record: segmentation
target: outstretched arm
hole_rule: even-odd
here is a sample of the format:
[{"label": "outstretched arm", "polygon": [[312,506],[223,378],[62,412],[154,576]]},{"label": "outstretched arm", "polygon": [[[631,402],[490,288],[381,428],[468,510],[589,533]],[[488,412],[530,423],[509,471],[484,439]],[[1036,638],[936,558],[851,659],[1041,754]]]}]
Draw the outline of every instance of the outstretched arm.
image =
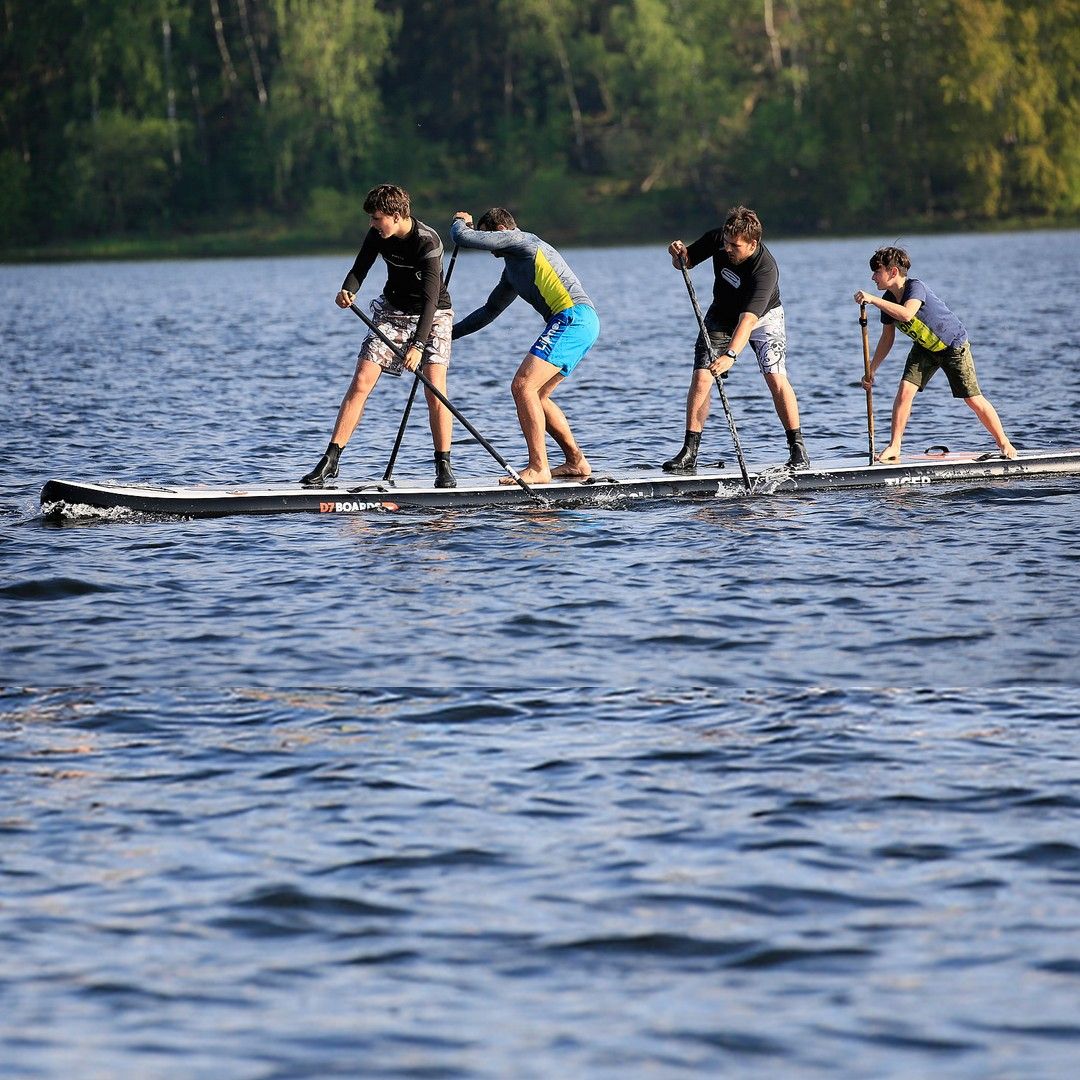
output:
[{"label": "outstretched arm", "polygon": [[874,293],[861,290],[854,294],[855,302],[860,304],[864,303],[877,308],[894,320],[902,323],[910,321],[917,313],[923,302],[915,297],[909,298],[905,304],[901,305],[883,298]]},{"label": "outstretched arm", "polygon": [[483,231],[473,228],[471,220],[458,216],[453,221],[450,232],[452,241],[462,247],[484,250],[503,256],[528,258],[532,256],[532,249],[521,230],[507,230]]},{"label": "outstretched arm", "polygon": [[516,291],[507,282],[504,274],[489,296],[485,304],[454,325],[451,338],[457,339],[478,331],[490,323],[509,306],[517,296]]},{"label": "outstretched arm", "polygon": [[378,253],[377,243],[378,235],[375,229],[371,228],[366,235],[361,248],[354,262],[353,266],[347,275],[336,298],[336,302],[340,308],[348,308],[353,301],[367,275],[374,263]]},{"label": "outstretched arm", "polygon": [[[682,260],[685,259],[687,269],[691,269],[713,254],[716,249],[718,230],[711,230],[693,242],[689,247],[680,239],[675,240],[669,245],[668,252],[671,256],[673,266],[677,269],[682,269]],[[722,236],[719,242],[722,247]]]}]

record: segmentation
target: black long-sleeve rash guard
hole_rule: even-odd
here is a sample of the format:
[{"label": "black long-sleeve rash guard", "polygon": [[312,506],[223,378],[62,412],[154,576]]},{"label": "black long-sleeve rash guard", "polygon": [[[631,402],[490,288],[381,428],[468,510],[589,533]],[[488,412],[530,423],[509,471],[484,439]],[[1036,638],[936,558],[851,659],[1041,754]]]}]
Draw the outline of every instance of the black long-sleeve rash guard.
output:
[{"label": "black long-sleeve rash guard", "polygon": [[387,267],[387,280],[382,293],[392,305],[407,314],[419,316],[415,340],[422,343],[428,342],[436,309],[447,310],[451,308],[451,301],[443,280],[442,267],[443,246],[437,231],[414,217],[412,230],[405,236],[383,239],[375,229],[371,228],[365,238],[352,268],[342,284],[342,289],[354,294],[358,293],[377,256],[381,255]]}]

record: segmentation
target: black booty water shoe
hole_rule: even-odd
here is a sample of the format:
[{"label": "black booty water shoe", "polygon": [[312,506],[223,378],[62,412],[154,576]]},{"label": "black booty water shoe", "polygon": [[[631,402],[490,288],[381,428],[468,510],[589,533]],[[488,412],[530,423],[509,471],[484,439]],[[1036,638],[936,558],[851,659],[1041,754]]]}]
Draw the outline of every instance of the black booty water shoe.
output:
[{"label": "black booty water shoe", "polygon": [[300,481],[302,485],[313,487],[325,487],[327,481],[336,478],[339,473],[339,460],[341,448],[332,442],[313,470],[303,476]]},{"label": "black booty water shoe", "polygon": [[439,488],[454,488],[458,485],[451,465],[449,452],[441,452],[435,451],[435,476],[434,487]]},{"label": "black booty water shoe", "polygon": [[682,449],[672,458],[662,463],[662,468],[665,472],[674,473],[692,473],[696,471],[696,465],[700,444],[701,434],[687,431]]},{"label": "black booty water shoe", "polygon": [[801,434],[795,434],[794,437],[789,436],[789,457],[787,464],[789,468],[810,468],[810,462],[809,455]]}]

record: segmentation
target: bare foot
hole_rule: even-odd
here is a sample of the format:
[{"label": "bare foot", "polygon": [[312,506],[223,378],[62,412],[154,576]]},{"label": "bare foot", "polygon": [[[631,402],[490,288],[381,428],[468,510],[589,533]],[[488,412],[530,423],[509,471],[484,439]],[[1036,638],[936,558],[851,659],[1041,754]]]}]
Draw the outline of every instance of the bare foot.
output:
[{"label": "bare foot", "polygon": [[876,462],[886,464],[889,463],[898,463],[900,459],[900,450],[890,445],[885,448],[876,456]]},{"label": "bare foot", "polygon": [[580,453],[572,459],[568,458],[564,463],[551,470],[551,479],[569,478],[584,479],[590,476],[592,471],[591,466],[583,454]]},{"label": "bare foot", "polygon": [[1009,459],[1017,459],[1018,453],[1013,445],[1007,439],[1000,448],[1002,456]]},{"label": "bare foot", "polygon": [[[528,467],[519,473],[520,479],[528,484],[539,485],[550,483],[553,475],[549,469],[539,470]],[[508,475],[500,478],[500,484],[506,485],[515,484],[518,482],[512,477]]]}]

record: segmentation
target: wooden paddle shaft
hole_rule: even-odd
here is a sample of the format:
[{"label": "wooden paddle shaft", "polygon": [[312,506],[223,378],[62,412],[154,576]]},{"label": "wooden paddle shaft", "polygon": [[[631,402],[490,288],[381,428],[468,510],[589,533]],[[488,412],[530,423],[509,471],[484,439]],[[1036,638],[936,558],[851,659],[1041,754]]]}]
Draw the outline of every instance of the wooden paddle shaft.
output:
[{"label": "wooden paddle shaft", "polygon": [[[864,376],[867,381],[871,378],[868,327],[866,312],[866,302],[861,302],[860,307],[860,321],[864,364]],[[872,388],[867,385],[866,392],[867,424],[869,451],[869,463],[873,464],[875,456],[875,448],[873,398]]]}]

